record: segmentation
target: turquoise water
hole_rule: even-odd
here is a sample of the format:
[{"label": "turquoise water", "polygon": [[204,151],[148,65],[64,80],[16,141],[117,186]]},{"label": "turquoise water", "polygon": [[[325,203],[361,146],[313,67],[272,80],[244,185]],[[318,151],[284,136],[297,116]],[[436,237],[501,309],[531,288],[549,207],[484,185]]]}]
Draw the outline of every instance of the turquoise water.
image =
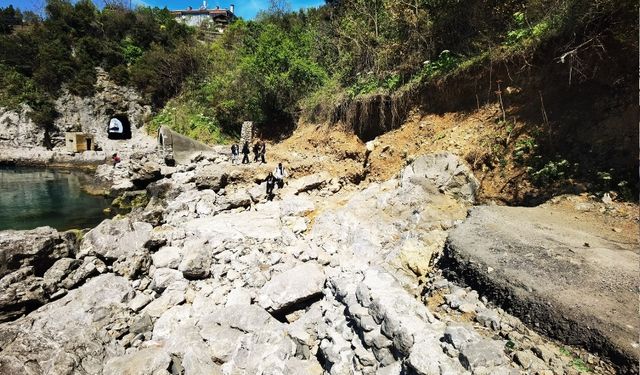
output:
[{"label": "turquoise water", "polygon": [[93,227],[106,218],[103,209],[109,206],[108,200],[103,197],[91,196],[82,190],[83,183],[93,177],[87,173],[75,171],[28,168],[0,167],[0,230],[11,229],[31,229],[41,226],[50,226],[59,230],[78,229]]}]

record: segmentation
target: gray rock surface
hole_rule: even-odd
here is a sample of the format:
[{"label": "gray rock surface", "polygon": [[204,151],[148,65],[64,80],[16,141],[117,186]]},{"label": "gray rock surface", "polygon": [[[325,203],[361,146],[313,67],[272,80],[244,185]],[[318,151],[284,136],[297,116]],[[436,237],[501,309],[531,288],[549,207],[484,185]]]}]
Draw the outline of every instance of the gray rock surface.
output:
[{"label": "gray rock surface", "polygon": [[145,244],[151,237],[151,232],[153,228],[149,223],[133,222],[128,218],[122,219],[109,219],[105,220],[95,228],[88,232],[85,236],[79,252],[79,256],[96,255],[104,259],[116,260],[130,256],[138,250],[142,250]]},{"label": "gray rock surface", "polygon": [[[577,358],[584,358],[594,373],[613,374],[610,366],[598,358],[571,348],[571,357],[527,328],[520,320],[495,307],[487,296],[443,278],[438,266],[449,230],[466,217],[473,179],[451,155],[428,157],[415,163],[396,179],[357,187],[322,174],[289,181],[272,202],[263,198],[264,188],[253,181],[257,165],[231,167],[225,149],[199,155],[171,169],[161,168],[162,180],[147,185],[148,205],[134,209],[126,218],[107,220],[85,235],[78,249],[64,246],[66,238],[52,246],[31,233],[7,235],[1,248],[8,257],[0,281],[0,304],[13,304],[11,322],[0,323],[0,374],[332,374],[514,374],[519,371],[543,374],[570,373]],[[128,189],[148,165],[149,176],[155,176],[154,156],[134,153],[122,168],[100,169],[119,188]],[[229,174],[224,189],[213,173]],[[490,274],[503,272],[496,265]],[[45,229],[41,234],[57,237]]]},{"label": "gray rock surface", "polygon": [[276,313],[294,306],[295,305],[315,297],[322,293],[325,281],[325,276],[322,267],[316,264],[309,263],[305,263],[294,268],[275,276],[260,289],[258,300],[258,304],[269,311]]},{"label": "gray rock surface", "polygon": [[[632,245],[613,241],[594,234],[598,230],[550,207],[521,208],[519,207],[475,207],[465,222],[450,233],[448,241],[448,256],[451,267],[450,274],[460,280],[469,282],[475,287],[490,291],[490,296],[497,301],[508,304],[510,312],[548,334],[575,345],[582,345],[600,353],[615,352],[623,371],[635,371],[637,350],[632,344],[638,337],[635,327],[640,326],[640,320],[634,307],[624,302],[636,297],[636,287],[640,282],[636,267],[640,257]],[[488,273],[489,268],[497,270]]]},{"label": "gray rock surface", "polygon": [[422,156],[418,158],[402,172],[402,179],[403,183],[409,182],[420,185],[428,189],[434,189],[457,196],[471,203],[475,202],[475,196],[480,184],[473,175],[469,167],[465,164],[463,160],[451,153],[437,153]]},{"label": "gray rock surface", "polygon": [[24,318],[13,322],[0,325],[0,335],[2,342],[0,356],[0,369],[7,374],[50,374],[55,373],[72,374],[96,374],[103,368],[105,361],[119,352],[124,354],[123,350],[116,345],[114,338],[116,331],[114,324],[127,316],[125,301],[131,290],[126,279],[111,274],[96,277],[61,299],[50,303],[33,312]]},{"label": "gray rock surface", "polygon": [[24,104],[19,110],[8,110],[4,108],[0,108],[0,145],[4,146],[23,147],[28,145],[35,146],[44,146],[44,139],[45,134],[43,129],[39,127],[30,119],[29,115],[31,108]]},{"label": "gray rock surface", "polygon": [[212,250],[205,240],[192,240],[185,243],[183,250],[184,255],[180,264],[177,270],[181,271],[186,278],[191,279],[205,278],[210,274],[211,258]]},{"label": "gray rock surface", "polygon": [[167,370],[171,362],[171,358],[167,352],[161,348],[148,348],[142,350],[109,360],[106,364],[104,371],[104,375],[161,375],[170,374]]}]

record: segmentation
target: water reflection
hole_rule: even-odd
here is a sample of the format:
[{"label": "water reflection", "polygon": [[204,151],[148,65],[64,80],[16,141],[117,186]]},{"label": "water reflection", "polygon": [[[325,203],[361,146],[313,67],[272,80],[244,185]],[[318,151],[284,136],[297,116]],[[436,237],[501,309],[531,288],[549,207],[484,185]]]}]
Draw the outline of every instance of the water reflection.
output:
[{"label": "water reflection", "polygon": [[105,198],[88,195],[82,189],[83,183],[93,176],[77,171],[25,168],[0,167],[0,230],[9,229],[30,229],[40,226],[48,225],[60,230],[93,227],[106,217],[102,210],[110,204]]}]

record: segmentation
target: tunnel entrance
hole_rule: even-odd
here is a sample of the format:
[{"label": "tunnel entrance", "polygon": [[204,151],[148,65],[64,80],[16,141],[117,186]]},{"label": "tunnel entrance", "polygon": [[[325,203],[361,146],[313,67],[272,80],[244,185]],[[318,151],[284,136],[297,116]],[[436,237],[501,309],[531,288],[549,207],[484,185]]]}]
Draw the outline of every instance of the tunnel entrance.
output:
[{"label": "tunnel entrance", "polygon": [[131,139],[131,127],[130,123],[128,119],[125,115],[116,115],[111,117],[107,128],[108,138],[111,139]]}]

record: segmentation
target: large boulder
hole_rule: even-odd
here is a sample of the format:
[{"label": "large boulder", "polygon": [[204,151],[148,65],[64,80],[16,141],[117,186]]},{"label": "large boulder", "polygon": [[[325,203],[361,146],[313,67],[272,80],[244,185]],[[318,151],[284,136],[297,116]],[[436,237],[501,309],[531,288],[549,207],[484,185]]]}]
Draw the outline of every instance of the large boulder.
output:
[{"label": "large boulder", "polygon": [[36,274],[41,276],[51,266],[59,259],[65,257],[71,257],[75,255],[76,247],[76,239],[75,234],[71,232],[61,233],[50,227],[41,227],[27,231],[16,231],[12,230],[4,231],[0,231],[0,277],[20,268],[32,266]]},{"label": "large boulder", "polygon": [[95,228],[88,232],[85,236],[79,252],[79,256],[95,255],[103,259],[114,260],[132,255],[144,248],[144,246],[151,238],[153,228],[151,224],[140,222],[133,222],[128,218],[122,219],[107,219]]},{"label": "large boulder", "polygon": [[550,336],[556,337],[569,344],[582,346],[611,358],[619,367],[622,373],[638,373],[636,340],[640,321],[636,305],[627,301],[637,301],[637,287],[640,283],[637,265],[640,261],[637,245],[622,239],[614,240],[607,223],[581,220],[574,212],[566,212],[549,205],[531,208],[515,207],[483,206],[472,208],[467,220],[450,232],[445,253],[449,276],[469,284],[477,290],[483,290],[488,298],[502,304],[505,309]]},{"label": "large boulder", "polygon": [[201,190],[210,189],[216,192],[224,188],[227,184],[229,179],[229,175],[219,166],[213,165],[198,170],[195,177],[195,183],[197,188]]},{"label": "large boulder", "polygon": [[325,284],[326,278],[322,267],[317,264],[309,263],[305,263],[300,265],[273,277],[269,282],[263,286],[259,293],[258,302],[260,306],[272,312],[277,314],[293,307],[300,303],[307,301],[321,294]]},{"label": "large boulder", "polygon": [[410,183],[422,186],[429,191],[438,191],[456,196],[470,203],[474,203],[477,191],[480,184],[464,161],[457,156],[447,152],[438,153],[425,155],[418,158],[403,170],[401,177],[403,185]]},{"label": "large boulder", "polygon": [[206,242],[206,240],[201,240],[195,239],[185,243],[183,250],[184,256],[178,268],[178,270],[182,272],[185,278],[192,279],[201,279],[209,276],[212,257],[212,251],[210,247]]},{"label": "large boulder", "polygon": [[160,164],[154,161],[149,161],[143,160],[137,163],[132,163],[131,170],[132,175],[131,177],[131,181],[136,187],[140,188],[144,188],[151,183],[158,181],[162,178],[161,168]]},{"label": "large boulder", "polygon": [[69,258],[75,255],[76,249],[76,236],[72,232],[60,233],[50,227],[43,227],[32,230],[26,231],[0,231],[0,291],[0,322],[15,319],[47,302],[52,294],[62,287],[62,282],[81,262]]},{"label": "large boulder", "polygon": [[124,354],[124,349],[116,344],[115,338],[122,335],[121,327],[126,327],[126,300],[133,292],[127,280],[109,273],[92,279],[87,284],[71,292],[62,298],[46,305],[17,321],[0,325],[0,373],[7,374],[97,374],[102,372],[105,363],[111,356]]}]

